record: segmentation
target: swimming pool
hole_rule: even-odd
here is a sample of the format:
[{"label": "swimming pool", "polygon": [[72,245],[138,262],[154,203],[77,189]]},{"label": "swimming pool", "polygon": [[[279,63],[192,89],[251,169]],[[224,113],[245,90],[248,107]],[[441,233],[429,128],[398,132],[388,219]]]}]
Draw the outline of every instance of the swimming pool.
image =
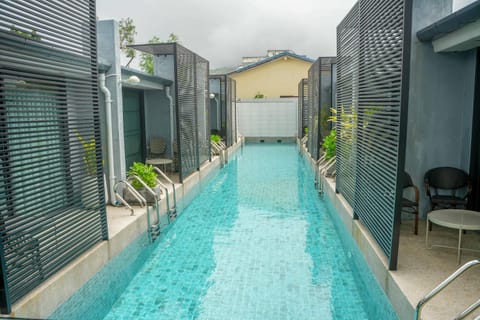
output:
[{"label": "swimming pool", "polygon": [[328,201],[320,200],[313,186],[312,173],[294,144],[252,144],[243,148],[184,211],[153,245],[147,246],[146,237],[141,237],[96,276],[81,290],[50,317],[58,319],[316,319],[397,319],[391,306],[366,266],[360,254],[336,217]]}]

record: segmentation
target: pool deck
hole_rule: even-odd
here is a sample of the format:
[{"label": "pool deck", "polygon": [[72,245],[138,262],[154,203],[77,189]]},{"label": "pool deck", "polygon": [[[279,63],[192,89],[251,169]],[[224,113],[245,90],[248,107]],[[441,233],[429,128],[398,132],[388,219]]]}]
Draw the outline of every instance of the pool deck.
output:
[{"label": "pool deck", "polygon": [[[387,259],[366,228],[357,220],[353,220],[353,211],[342,196],[334,193],[335,183],[333,179],[325,178],[326,193],[335,206],[342,220],[354,239],[390,300],[400,319],[413,319],[415,306],[425,295],[458,269],[456,249],[440,248],[427,249],[425,240],[426,220],[420,220],[418,236],[413,234],[413,220],[404,220],[401,225],[398,264],[397,271],[389,271]],[[466,272],[429,302],[422,310],[422,319],[452,319],[459,313],[475,302],[480,298],[480,268],[476,267]],[[458,230],[446,228],[434,225],[429,237],[429,243],[447,245],[455,247],[458,242]],[[463,247],[480,249],[480,232],[468,232],[462,236],[462,243]],[[479,253],[464,251],[462,255],[461,264],[479,258]],[[480,314],[478,309],[473,315],[465,319],[473,319]]]}]

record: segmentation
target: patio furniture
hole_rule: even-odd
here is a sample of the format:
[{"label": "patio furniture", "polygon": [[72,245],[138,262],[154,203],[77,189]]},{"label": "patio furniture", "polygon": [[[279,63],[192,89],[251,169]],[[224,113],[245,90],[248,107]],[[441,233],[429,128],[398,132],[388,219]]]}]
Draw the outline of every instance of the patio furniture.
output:
[{"label": "patio furniture", "polygon": [[426,192],[430,202],[430,210],[453,208],[465,209],[472,188],[469,176],[466,172],[460,169],[451,167],[437,167],[426,172],[424,178]]},{"label": "patio furniture", "polygon": [[461,250],[476,251],[480,251],[476,249],[463,248],[461,247],[462,237],[462,230],[480,230],[480,212],[458,209],[443,209],[441,210],[432,211],[427,215],[426,224],[427,222],[426,235],[426,247],[429,248],[429,228],[432,223],[442,226],[459,230],[458,235],[458,246],[454,247],[442,245],[431,245],[436,247],[453,248],[457,248],[457,258],[458,264],[460,264],[461,258]]},{"label": "patio furniture", "polygon": [[404,212],[415,215],[414,230],[414,234],[417,235],[418,233],[418,228],[419,206],[419,191],[418,187],[414,185],[412,180],[410,176],[407,172],[403,172],[403,190],[407,192],[413,192],[413,198],[410,193],[407,197],[402,197],[401,206],[401,211]]},{"label": "patio furniture", "polygon": [[152,138],[150,139],[149,154],[148,159],[157,158],[163,158],[165,157],[166,147],[167,149],[166,144],[164,139],[162,138]]},{"label": "patio furniture", "polygon": [[174,160],[165,157],[167,146],[163,138],[152,138],[150,141],[149,155],[145,162],[148,164],[155,166],[163,166],[163,171],[166,171],[166,165],[169,164],[172,166]]},{"label": "patio furniture", "polygon": [[163,172],[167,171],[166,170],[166,165],[169,164],[170,164],[171,172],[172,170],[173,161],[172,159],[162,158],[154,158],[152,159],[148,159],[147,158],[146,163],[154,166],[163,166]]}]

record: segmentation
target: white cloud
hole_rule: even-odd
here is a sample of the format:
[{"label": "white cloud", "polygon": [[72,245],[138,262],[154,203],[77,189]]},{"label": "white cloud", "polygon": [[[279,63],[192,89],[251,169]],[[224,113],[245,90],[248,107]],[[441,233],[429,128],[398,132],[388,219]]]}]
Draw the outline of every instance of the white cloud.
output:
[{"label": "white cloud", "polygon": [[267,49],[290,49],[299,54],[304,54],[314,58],[320,56],[335,55],[336,27],[354,4],[355,0],[322,1],[318,0],[245,0],[241,1],[223,0],[210,0],[206,1],[190,0],[165,1],[147,0],[97,0],[97,16],[101,19],[113,19],[118,20],[129,17],[133,19],[138,31],[137,43],[146,42],[155,35],[165,40],[172,31],[178,35],[183,45],[210,61],[211,67],[232,66],[240,63],[242,56],[264,55]]}]

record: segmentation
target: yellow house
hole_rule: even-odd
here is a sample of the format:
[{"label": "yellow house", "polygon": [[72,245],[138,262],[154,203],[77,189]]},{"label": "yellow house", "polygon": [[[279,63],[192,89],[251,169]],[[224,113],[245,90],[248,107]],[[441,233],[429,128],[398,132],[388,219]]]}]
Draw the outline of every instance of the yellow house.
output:
[{"label": "yellow house", "polygon": [[308,77],[308,70],[315,60],[288,51],[284,51],[276,55],[266,58],[254,63],[240,67],[228,75],[236,81],[236,97],[242,99],[251,99],[260,94],[267,98],[294,97],[298,96],[298,84],[301,79]]}]

